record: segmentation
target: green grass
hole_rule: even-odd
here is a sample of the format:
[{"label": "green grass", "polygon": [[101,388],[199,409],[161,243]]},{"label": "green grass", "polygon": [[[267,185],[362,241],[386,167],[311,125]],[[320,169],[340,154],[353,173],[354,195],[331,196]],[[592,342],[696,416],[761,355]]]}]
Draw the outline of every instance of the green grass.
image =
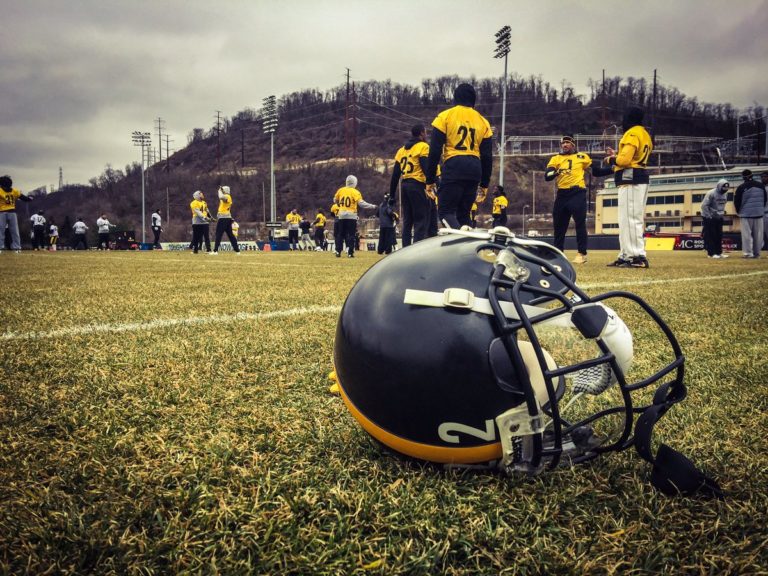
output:
[{"label": "green grass", "polygon": [[652,253],[650,270],[606,269],[614,254],[593,252],[578,278],[594,294],[616,287],[635,292],[652,304],[671,325],[686,353],[689,396],[658,424],[656,434],[716,477],[728,495],[725,501],[664,497],[648,484],[649,469],[632,450],[529,480],[491,474],[448,471],[401,462],[370,442],[338,398],[327,393],[335,326],[340,306],[357,278],[380,257],[362,252],[353,261],[318,253],[225,254],[216,259],[184,253],[3,253],[0,262],[4,299],[0,318],[0,573],[457,574],[768,574],[768,461],[766,381],[768,377],[768,259],[711,261],[699,253]]}]

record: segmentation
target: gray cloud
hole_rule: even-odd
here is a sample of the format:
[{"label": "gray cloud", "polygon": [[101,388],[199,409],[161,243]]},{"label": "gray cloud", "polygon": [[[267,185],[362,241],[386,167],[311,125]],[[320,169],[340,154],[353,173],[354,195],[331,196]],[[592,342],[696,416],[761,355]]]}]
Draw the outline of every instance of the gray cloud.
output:
[{"label": "gray cloud", "polygon": [[211,128],[216,109],[228,117],[245,108],[259,108],[262,98],[308,88],[329,89],[342,83],[347,66],[356,81],[377,79],[418,85],[422,79],[451,74],[499,77],[503,64],[492,58],[494,32],[506,23],[513,27],[510,74],[539,75],[557,87],[564,78],[585,94],[587,80],[606,74],[651,78],[655,67],[662,82],[704,102],[729,102],[739,107],[768,103],[768,89],[760,77],[768,49],[768,3],[764,0],[689,0],[603,3],[587,0],[475,1],[423,0],[415,10],[413,2],[332,0],[254,1],[149,0],[134,2],[107,0],[5,0],[4,9],[5,31],[0,37],[0,83],[2,87],[0,173],[11,173],[22,190],[57,182],[60,165],[68,182],[84,182],[100,173],[108,163],[120,169],[140,156],[129,138],[133,130],[153,131],[155,118],[162,117],[177,149],[186,144],[186,134],[194,127]]}]

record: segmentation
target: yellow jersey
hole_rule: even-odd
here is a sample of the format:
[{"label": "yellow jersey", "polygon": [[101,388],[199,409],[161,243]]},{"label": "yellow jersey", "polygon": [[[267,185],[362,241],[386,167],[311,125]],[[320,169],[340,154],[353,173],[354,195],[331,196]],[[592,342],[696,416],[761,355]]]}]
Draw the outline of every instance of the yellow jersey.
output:
[{"label": "yellow jersey", "polygon": [[498,196],[493,199],[492,215],[501,215],[503,210],[508,207],[508,199],[504,196]]},{"label": "yellow jersey", "polygon": [[330,210],[334,217],[336,217],[338,214],[339,210],[339,206],[338,204],[334,202],[335,203],[331,206]]},{"label": "yellow jersey", "polygon": [[647,165],[648,160],[653,149],[653,144],[650,135],[642,125],[636,125],[625,132],[620,141],[614,169],[616,171],[626,168],[638,168],[645,169]]},{"label": "yellow jersey", "polygon": [[290,224],[297,225],[301,222],[302,218],[300,214],[296,213],[298,214],[289,213],[288,215],[287,213],[285,220]]},{"label": "yellow jersey", "polygon": [[7,192],[0,187],[0,211],[15,211],[16,200],[21,196],[21,192],[17,189],[13,189],[9,192]]},{"label": "yellow jersey", "polygon": [[190,203],[190,207],[193,219],[196,218],[201,218],[196,214],[196,210],[198,210],[202,213],[204,218],[209,217],[208,209],[206,201],[201,200],[194,200]]},{"label": "yellow jersey", "polygon": [[408,149],[404,146],[399,149],[396,154],[395,160],[400,166],[403,181],[408,178],[422,183],[426,183],[426,176],[423,168],[429,155],[429,145],[425,142],[421,141],[416,143]]},{"label": "yellow jersey", "polygon": [[342,211],[357,213],[358,211],[358,203],[363,200],[361,193],[357,189],[349,187],[341,187],[336,193],[334,197],[334,202],[339,205],[339,210]]},{"label": "yellow jersey", "polygon": [[466,106],[458,105],[439,113],[431,125],[444,133],[446,138],[442,159],[444,162],[455,156],[468,155],[480,158],[480,146],[483,141],[493,135],[489,122],[478,112],[473,108]]},{"label": "yellow jersey", "polygon": [[550,159],[546,168],[556,168],[557,172],[556,180],[557,188],[562,189],[568,189],[574,187],[586,188],[585,179],[585,172],[591,166],[592,161],[588,154],[580,152],[575,152],[571,154],[559,154]]},{"label": "yellow jersey", "polygon": [[218,212],[218,216],[226,218],[231,216],[231,212],[232,200],[230,194],[224,194],[219,200]]},{"label": "yellow jersey", "polygon": [[319,213],[316,216],[314,223],[316,229],[317,228],[324,228],[326,224],[326,218],[323,214]]}]

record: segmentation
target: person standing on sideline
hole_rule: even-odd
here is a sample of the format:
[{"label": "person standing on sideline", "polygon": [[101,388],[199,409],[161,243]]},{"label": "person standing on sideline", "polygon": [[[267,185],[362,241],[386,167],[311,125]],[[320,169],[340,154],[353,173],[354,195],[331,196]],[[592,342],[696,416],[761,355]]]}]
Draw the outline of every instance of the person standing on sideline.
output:
[{"label": "person standing on sideline", "polygon": [[313,249],[312,240],[310,234],[310,229],[312,224],[306,219],[302,218],[299,224],[300,229],[301,233],[300,240],[300,246],[301,250],[305,251]]},{"label": "person standing on sideline", "polygon": [[722,254],[722,240],[723,222],[728,193],[730,185],[726,179],[720,179],[715,187],[706,193],[701,205],[701,211],[703,222],[703,231],[705,248],[709,257],[716,259],[727,258],[728,256]]},{"label": "person standing on sideline", "polygon": [[325,234],[326,218],[322,210],[318,210],[316,217],[312,224],[314,227],[314,239],[316,247],[315,250],[318,251],[322,251],[325,238]]},{"label": "person standing on sideline", "polygon": [[[768,251],[768,202],[766,202],[763,221],[763,230],[764,240],[763,249]],[[761,175],[761,181],[764,187],[768,190],[768,171],[764,171]]]},{"label": "person standing on sideline", "polygon": [[[18,222],[16,211],[16,201],[21,200],[27,202],[32,200],[18,190],[13,188],[13,182],[9,175],[5,175],[0,178],[0,233],[4,235],[7,227],[10,234],[11,242],[10,249],[19,255],[21,251],[21,245]],[[5,244],[4,240],[0,245],[0,253]]]},{"label": "person standing on sideline", "polygon": [[431,199],[426,193],[426,182],[425,169],[429,153],[429,146],[426,142],[426,130],[423,124],[417,124],[411,127],[411,138],[397,151],[390,183],[389,199],[396,199],[397,186],[401,179],[402,225],[402,245],[406,247],[427,237],[429,221]]},{"label": "person standing on sideline", "polygon": [[571,218],[573,218],[576,234],[578,252],[573,262],[579,264],[587,263],[588,234],[586,225],[587,207],[587,190],[584,176],[587,169],[592,165],[592,161],[588,154],[577,151],[575,141],[572,136],[566,135],[560,139],[561,153],[554,156],[549,160],[545,170],[545,181],[556,180],[557,191],[553,209],[554,246],[564,252],[565,238]]},{"label": "person standing on sideline", "polygon": [[761,246],[763,241],[763,221],[767,202],[766,195],[766,189],[762,182],[756,182],[750,169],[742,170],[743,183],[737,187],[734,197],[734,204],[740,220],[743,258],[759,258]]},{"label": "person standing on sideline", "polygon": [[[489,122],[474,109],[476,98],[475,88],[463,82],[454,91],[454,107],[440,113],[433,121],[426,176],[426,193],[432,198],[438,193],[438,218],[452,228],[471,225],[470,212],[473,202],[481,203],[485,201],[492,170],[492,132]],[[437,168],[442,158],[442,169],[440,188],[435,187]]]},{"label": "person standing on sideline", "polygon": [[338,215],[340,207],[335,201],[331,206],[330,211],[334,219],[333,228],[334,250],[340,253],[343,248],[343,239],[341,235],[341,224]]},{"label": "person standing on sideline", "polygon": [[[344,238],[347,248],[349,258],[353,258],[356,245],[356,237],[358,214],[358,207],[374,209],[378,206],[369,203],[364,200],[360,192],[356,189],[357,185],[357,178],[353,175],[348,175],[345,181],[345,186],[337,190],[334,199],[334,203],[338,204],[339,208],[338,216],[339,224],[339,234]],[[339,241],[336,245],[336,257],[341,257],[341,245]]]},{"label": "person standing on sideline", "polygon": [[229,186],[220,186],[217,191],[219,200],[219,204],[217,214],[217,222],[215,234],[215,242],[213,251],[208,254],[216,257],[224,233],[226,233],[234,252],[239,255],[240,251],[237,239],[232,230],[232,222],[231,207],[233,202]]},{"label": "person standing on sideline", "polygon": [[[98,241],[97,250],[110,250],[110,229],[116,227],[110,223],[105,214],[101,214],[100,218],[98,218],[96,222],[98,229]],[[104,247],[102,249],[102,243]]]},{"label": "person standing on sideline", "polygon": [[45,249],[45,228],[46,220],[41,209],[31,217],[32,229],[32,240],[33,250],[37,251]]},{"label": "person standing on sideline", "polygon": [[190,208],[192,213],[192,224],[193,236],[192,243],[193,253],[196,255],[201,248],[204,241],[205,243],[206,252],[210,252],[209,224],[210,218],[208,207],[202,192],[199,190],[193,193],[193,200],[190,204]]},{"label": "person standing on sideline", "polygon": [[[497,185],[494,190],[493,196],[492,213],[493,220],[492,227],[501,226],[507,227],[507,215],[508,201],[503,186]],[[470,226],[472,225],[470,220]]]},{"label": "person standing on sideline", "polygon": [[160,237],[162,230],[162,224],[161,209],[157,208],[151,215],[151,228],[153,232],[154,237],[153,244],[153,249],[161,249],[160,241]]},{"label": "person standing on sideline", "polygon": [[378,207],[377,215],[380,221],[379,239],[377,250],[378,254],[390,254],[396,244],[395,226],[398,216],[394,209],[394,198],[385,195],[384,199]]},{"label": "person standing on sideline", "polygon": [[73,242],[72,249],[77,250],[79,245],[82,244],[84,250],[88,250],[87,235],[88,226],[83,222],[82,218],[78,217],[72,228],[74,233],[73,236]]},{"label": "person standing on sideline", "polygon": [[55,223],[53,218],[51,218],[49,224],[49,251],[56,251],[59,235],[58,227]]},{"label": "person standing on sideline", "polygon": [[646,166],[653,148],[653,144],[650,135],[642,125],[644,114],[643,110],[631,105],[625,111],[623,118],[624,133],[619,143],[618,152],[609,147],[606,151],[607,156],[604,161],[614,169],[614,179],[618,192],[618,212],[620,251],[618,259],[607,266],[631,268],[650,268],[646,255],[644,237],[644,213],[649,185],[649,176]]},{"label": "person standing on sideline", "polygon": [[287,214],[285,219],[287,223],[289,248],[292,251],[299,249],[298,243],[299,235],[300,223],[302,219],[301,215],[298,214],[297,209],[293,209],[289,214]]}]

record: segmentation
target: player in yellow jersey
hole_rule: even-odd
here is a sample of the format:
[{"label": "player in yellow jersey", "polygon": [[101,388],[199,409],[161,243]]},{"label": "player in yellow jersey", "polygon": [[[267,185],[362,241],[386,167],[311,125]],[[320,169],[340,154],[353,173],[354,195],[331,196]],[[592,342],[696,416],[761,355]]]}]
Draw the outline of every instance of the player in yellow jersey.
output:
[{"label": "player in yellow jersey", "polygon": [[314,227],[314,239],[316,247],[315,251],[322,251],[325,238],[325,228],[327,220],[322,210],[318,210],[316,217],[312,224]]},{"label": "player in yellow jersey", "polygon": [[226,233],[234,252],[239,255],[240,249],[237,241],[237,237],[233,230],[233,218],[231,213],[231,209],[233,202],[229,186],[220,186],[217,192],[219,200],[219,204],[217,214],[217,223],[216,227],[214,249],[209,255],[218,255],[218,250],[220,246],[223,235]]},{"label": "player in yellow jersey", "polygon": [[453,228],[458,228],[463,225],[471,226],[470,212],[473,202],[482,203],[485,199],[492,169],[492,130],[487,120],[474,109],[477,94],[471,85],[462,82],[454,91],[454,107],[440,113],[433,122],[426,176],[426,190],[429,195],[435,193],[436,169],[442,158],[442,175],[439,190],[438,218]]},{"label": "player in yellow jersey", "polygon": [[[334,197],[334,203],[339,205],[339,210],[337,218],[339,222],[339,235],[344,238],[347,248],[348,257],[353,259],[356,243],[355,237],[358,217],[358,207],[374,209],[378,206],[369,203],[364,200],[360,192],[356,189],[357,183],[357,179],[353,174],[346,177],[345,187],[339,188]],[[340,258],[342,249],[340,239],[341,238],[335,237],[335,248],[336,256]]]},{"label": "player in yellow jersey", "polygon": [[650,135],[642,125],[644,113],[642,109],[631,105],[624,113],[623,122],[624,133],[620,141],[618,152],[608,147],[606,161],[614,170],[614,177],[618,192],[618,209],[620,252],[618,258],[608,266],[634,268],[648,268],[649,264],[646,255],[644,239],[644,216],[649,184],[649,175],[646,168],[653,146]]},{"label": "player in yellow jersey", "polygon": [[493,197],[494,195],[492,207],[493,227],[500,226],[507,226],[507,215],[508,201],[503,186],[497,185],[494,190]]},{"label": "player in yellow jersey", "polygon": [[343,244],[343,240],[341,236],[341,226],[339,218],[338,219],[339,205],[334,202],[330,209],[331,214],[334,220],[333,225],[333,231],[334,247],[336,251],[341,252]]},{"label": "player in yellow jersey", "polygon": [[470,225],[473,229],[476,228],[476,220],[478,209],[477,203],[473,202],[470,212],[470,218],[471,222]]},{"label": "player in yellow jersey", "polygon": [[5,175],[0,178],[0,253],[5,245],[5,233],[6,227],[9,229],[11,237],[11,244],[10,248],[16,253],[20,253],[21,246],[16,207],[16,200],[29,201],[32,199],[13,188],[12,180],[9,175]]},{"label": "player in yellow jersey", "polygon": [[425,193],[426,183],[425,169],[429,153],[429,146],[426,142],[426,131],[423,124],[417,124],[411,127],[411,138],[397,151],[391,180],[389,198],[396,199],[397,184],[402,179],[401,185],[402,223],[402,246],[406,247],[427,237],[430,212],[431,198]]},{"label": "player in yellow jersey", "polygon": [[573,261],[580,264],[587,263],[588,234],[586,225],[587,207],[587,190],[585,180],[585,173],[592,165],[592,160],[587,153],[577,151],[576,143],[573,137],[569,135],[565,135],[560,139],[561,153],[554,156],[548,162],[545,172],[545,180],[549,181],[556,180],[557,191],[553,209],[554,246],[560,250],[564,250],[565,238],[571,217],[573,219],[576,232],[578,254]]},{"label": "player in yellow jersey", "polygon": [[299,249],[298,242],[300,225],[302,218],[297,209],[293,209],[289,214],[287,214],[285,219],[288,227],[288,235],[289,249],[292,251]]},{"label": "player in yellow jersey", "polygon": [[192,213],[192,220],[193,236],[192,245],[193,253],[197,255],[204,241],[207,253],[211,250],[210,244],[209,231],[210,214],[202,192],[199,190],[193,193],[193,200],[190,204],[190,208]]}]

